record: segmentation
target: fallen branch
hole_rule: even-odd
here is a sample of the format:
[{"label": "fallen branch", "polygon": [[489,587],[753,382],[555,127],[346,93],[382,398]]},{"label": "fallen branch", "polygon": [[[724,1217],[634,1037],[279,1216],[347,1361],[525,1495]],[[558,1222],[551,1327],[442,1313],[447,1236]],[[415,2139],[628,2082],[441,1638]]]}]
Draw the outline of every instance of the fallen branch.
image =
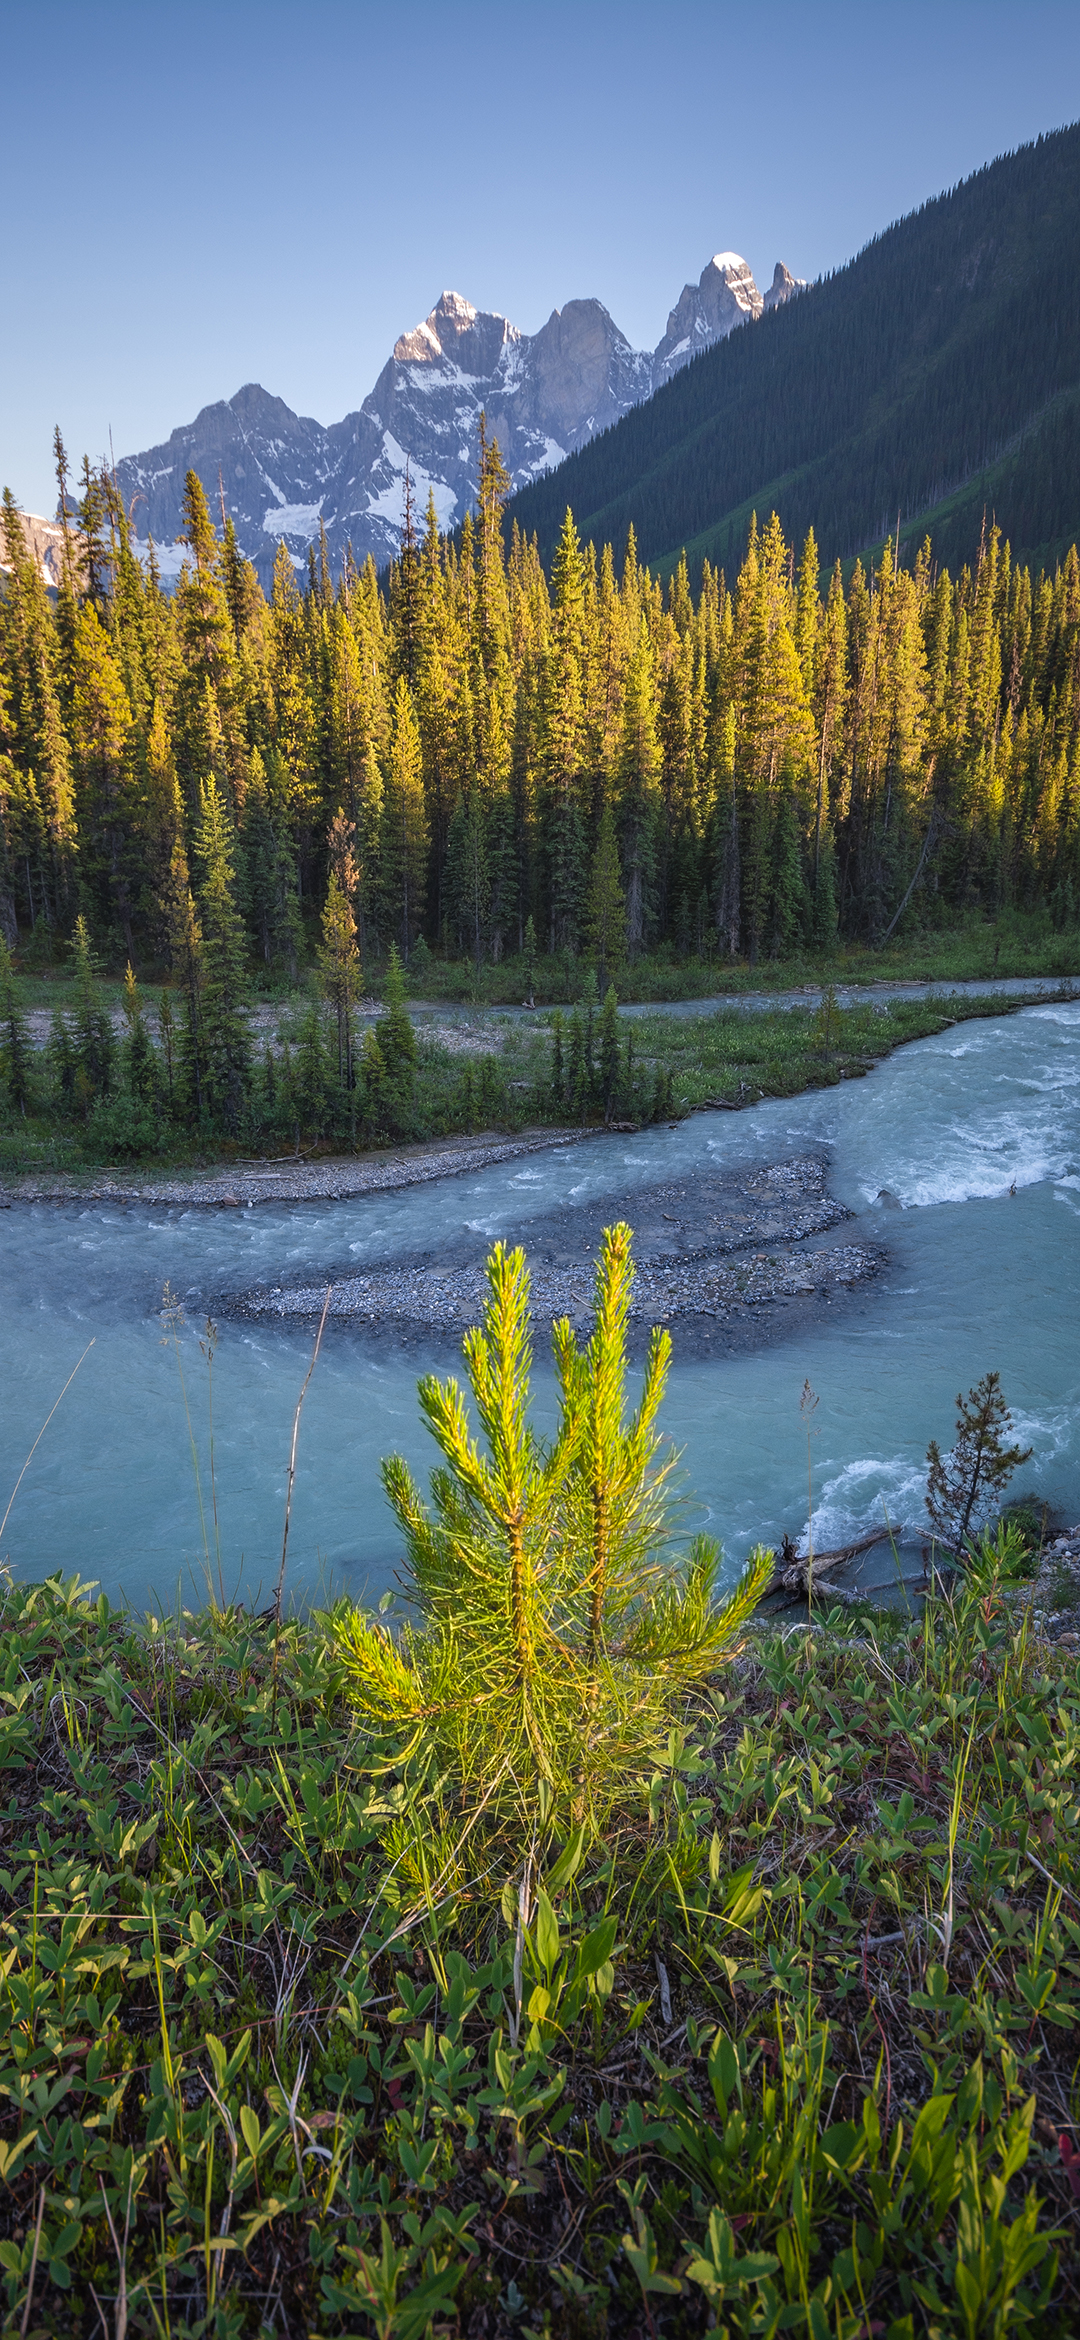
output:
[{"label": "fallen branch", "polygon": [[875,1546],[891,1539],[892,1532],[887,1526],[867,1534],[843,1547],[803,1555],[797,1553],[791,1538],[785,1535],[780,1550],[780,1565],[769,1588],[771,1593],[806,1594],[810,1588],[811,1567],[815,1594],[837,1591],[817,1573],[841,1567]]}]

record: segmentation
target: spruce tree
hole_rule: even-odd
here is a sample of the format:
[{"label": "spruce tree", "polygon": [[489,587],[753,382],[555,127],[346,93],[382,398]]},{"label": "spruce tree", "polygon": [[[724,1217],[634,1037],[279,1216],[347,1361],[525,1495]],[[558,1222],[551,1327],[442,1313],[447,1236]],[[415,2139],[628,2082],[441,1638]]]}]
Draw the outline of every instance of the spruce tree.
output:
[{"label": "spruce tree", "polygon": [[394,700],[393,729],[383,794],[380,851],[382,885],[389,927],[407,962],[411,943],[421,926],[425,902],[428,831],[423,789],[421,740],[409,684],[401,675]]},{"label": "spruce tree", "polygon": [[585,569],[573,516],[568,509],[553,564],[551,637],[544,679],[543,718],[543,752],[546,788],[546,837],[552,949],[577,946],[586,880],[586,840],[581,801],[581,773],[586,750],[584,702]]},{"label": "spruce tree", "polygon": [[73,965],[73,1003],[69,1022],[75,1104],[86,1118],[95,1104],[107,1100],[112,1087],[116,1048],[111,1019],[102,1002],[99,984],[99,968],[85,918],[80,914],[75,925],[71,946]]},{"label": "spruce tree", "polygon": [[190,817],[199,818],[199,788],[212,774],[221,779],[233,738],[232,708],[236,684],[233,623],[224,591],[217,539],[202,484],[194,470],[187,471],[183,499],[184,537],[192,558],[184,564],[174,598],[176,637],[182,656],[176,702],[175,746]]},{"label": "spruce tree", "polygon": [[526,997],[524,1004],[530,1007],[534,1005],[534,998],[536,963],[536,935],[534,921],[531,912],[526,921],[523,942],[523,974]]},{"label": "spruce tree", "polygon": [[109,558],[105,535],[106,499],[102,479],[90,464],[88,456],[84,454],[81,478],[83,494],[77,505],[81,558],[86,601],[100,610],[106,608],[111,580]]},{"label": "spruce tree", "polygon": [[250,1078],[250,1046],[241,1006],[246,986],[243,924],[236,904],[231,833],[222,800],[212,778],[200,789],[200,819],[196,837],[196,857],[199,873],[198,898],[202,968],[200,1014],[201,1099],[204,1113],[234,1138],[240,1130]]},{"label": "spruce tree", "polygon": [[589,1102],[589,1083],[587,1070],[584,1020],[577,1004],[572,1009],[568,1025],[566,1085],[568,1102],[575,1116],[584,1124]]},{"label": "spruce tree", "polygon": [[415,1030],[407,1010],[403,967],[396,946],[392,944],[384,987],[385,1012],[376,1025],[375,1034],[385,1087],[383,1094],[390,1097],[402,1113],[406,1112],[412,1098],[417,1056],[417,1042]]},{"label": "spruce tree", "polygon": [[158,1068],[134,971],[129,960],[126,970],[122,1006],[127,1030],[124,1053],[126,1083],[130,1096],[137,1105],[149,1107],[156,1097],[158,1086]]},{"label": "spruce tree", "polygon": [[619,810],[623,864],[626,875],[626,932],[629,955],[634,958],[644,949],[651,920],[653,883],[656,861],[657,788],[662,758],[657,734],[655,681],[652,648],[646,621],[642,615],[626,679],[622,729],[618,756]]},{"label": "spruce tree", "polygon": [[317,1139],[324,1134],[327,1119],[329,1072],[325,1035],[318,1005],[313,999],[304,1013],[296,1039],[292,1061],[292,1094],[294,1110],[301,1129]]},{"label": "spruce tree", "polygon": [[563,1040],[563,1018],[561,1009],[555,1008],[552,1018],[552,1046],[550,1084],[551,1101],[556,1111],[561,1112],[565,1106],[566,1092],[566,1081]]},{"label": "spruce tree", "polygon": [[475,785],[462,793],[449,826],[446,869],[446,897],[448,910],[460,938],[472,956],[477,976],[483,963],[492,892],[485,817],[479,788]]},{"label": "spruce tree", "polygon": [[998,1500],[1014,1471],[1031,1457],[1033,1449],[1005,1443],[1013,1421],[1001,1391],[1000,1374],[991,1370],[965,1396],[957,1394],[957,1435],[952,1451],[943,1457],[936,1441],[929,1442],[926,1505],[934,1535],[958,1557],[965,1554],[974,1526],[980,1522],[991,1502]]},{"label": "spruce tree", "polygon": [[597,959],[599,986],[606,990],[610,973],[622,964],[626,948],[626,909],[620,874],[615,818],[611,807],[606,804],[601,816],[592,868],[585,927],[586,939]]},{"label": "spruce tree", "polygon": [[176,1100],[175,1080],[176,1076],[177,1037],[169,990],[165,987],[162,991],[158,1016],[158,1032],[164,1070],[166,1104],[171,1117],[174,1111]]},{"label": "spruce tree", "polygon": [[161,694],[156,692],[141,754],[141,785],[138,789],[134,817],[138,855],[137,908],[144,931],[151,936],[158,953],[164,957],[168,949],[168,920],[169,882],[174,850],[183,837],[183,807],[172,741]]},{"label": "spruce tree", "polygon": [[802,859],[801,836],[793,794],[786,789],[780,799],[774,830],[771,914],[771,946],[775,955],[790,956],[801,950],[806,942],[810,911]]},{"label": "spruce tree", "polygon": [[76,808],[81,845],[80,877],[84,895],[92,904],[100,929],[116,921],[129,956],[133,949],[130,846],[137,819],[137,792],[128,750],[132,724],[131,709],[115,649],[92,601],[88,599],[77,616],[74,648],[72,728],[76,759]]},{"label": "spruce tree", "polygon": [[31,1046],[29,1029],[20,1003],[18,984],[10,951],[5,940],[0,937],[0,1064],[9,1103],[21,1116],[25,1116],[31,1093]]},{"label": "spruce tree", "polygon": [[205,1115],[202,1017],[205,971],[201,925],[191,889],[186,858],[179,843],[174,849],[168,896],[169,950],[172,971],[182,992],[183,1012],[176,1058],[176,1102],[198,1124]]},{"label": "spruce tree", "polygon": [[334,1012],[337,1032],[337,1069],[339,1086],[348,1094],[354,1085],[354,1047],[353,1010],[362,988],[362,967],[356,943],[356,926],[349,900],[336,871],[332,870],[322,920],[322,940],[319,958],[324,995]]},{"label": "spruce tree", "polygon": [[399,1085],[391,1079],[376,1031],[368,1030],[364,1036],[360,1053],[360,1084],[363,1096],[363,1113],[365,1129],[369,1135],[380,1134],[385,1127],[393,1095]]},{"label": "spruce tree", "polygon": [[614,986],[610,985],[605,994],[599,1032],[598,1068],[600,1095],[606,1123],[611,1120],[616,1105],[620,1079],[620,1053],[617,996]]}]

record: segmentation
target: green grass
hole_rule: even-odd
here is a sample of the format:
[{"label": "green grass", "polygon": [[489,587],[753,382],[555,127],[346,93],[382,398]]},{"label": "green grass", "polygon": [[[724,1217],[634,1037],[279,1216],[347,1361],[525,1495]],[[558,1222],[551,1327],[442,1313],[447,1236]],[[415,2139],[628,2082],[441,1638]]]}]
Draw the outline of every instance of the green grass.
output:
[{"label": "green grass", "polygon": [[[1080,1989],[1080,1674],[1075,1659],[1037,1645],[991,1598],[932,1602],[921,1619],[757,1630],[663,1748],[642,1747],[603,1843],[516,1840],[447,1847],[439,1839],[440,1782],[357,1730],[331,1641],[318,1617],[273,1631],[241,1613],[140,1621],[60,1580],[8,1590],[1,1612],[0,2125],[0,2330],[69,2335],[128,2334],[302,2335],[661,2334],[951,2335],[1070,2334],[1080,2314],[1076,2147]],[[427,1859],[400,1855],[404,1814],[426,1839]]]},{"label": "green grass", "polygon": [[[910,930],[882,950],[839,942],[833,951],[759,960],[756,965],[715,956],[680,958],[669,945],[657,953],[648,953],[618,972],[617,985],[621,1001],[646,1002],[785,990],[807,985],[916,981],[949,982],[1013,977],[1063,979],[1080,974],[1080,929],[1055,931],[1047,914],[1007,911],[994,920],[975,915],[935,928]],[[414,996],[483,1006],[520,1005],[527,993],[523,960],[512,955],[495,968],[428,958],[421,974],[412,979]],[[583,995],[589,972],[585,960],[557,957],[538,960],[531,992],[539,1005],[568,1004]]]},{"label": "green grass", "polygon": [[[826,1014],[820,1007],[728,1009],[684,1017],[644,1015],[623,1021],[623,1035],[632,1034],[635,1065],[647,1071],[658,1065],[671,1076],[675,1110],[681,1112],[720,1104],[737,1107],[861,1077],[899,1044],[938,1034],[958,1022],[1010,1013],[1020,1002],[970,996],[942,1003],[931,1000],[864,1002]],[[503,1059],[510,1076],[528,1074],[538,1083],[551,1054],[551,1017],[541,1027],[504,1026]]]},{"label": "green grass", "polygon": [[[884,949],[838,942],[832,951],[760,960],[756,965],[712,955],[681,958],[671,946],[644,955],[618,972],[619,999],[637,1002],[783,990],[806,985],[918,980],[941,983],[1002,977],[1063,979],[1080,975],[1080,928],[1055,931],[1048,913],[1009,910],[992,919],[977,913],[936,927],[911,928]],[[520,1005],[527,994],[524,959],[512,953],[495,967],[428,955],[407,977],[414,998],[477,1006]],[[25,949],[20,955],[20,997],[26,1009],[63,1007],[72,1004],[73,988],[65,961],[56,963]],[[585,959],[561,954],[536,961],[532,994],[539,1005],[566,1003],[583,996],[589,970]],[[252,1003],[286,1007],[309,1003],[311,992],[303,983],[292,986],[280,972],[271,977],[252,974]],[[118,1011],[123,997],[123,967],[116,967],[101,978],[105,1004]],[[140,990],[155,1013],[163,984],[139,967]],[[381,996],[385,966],[377,960],[366,969],[368,988]]]}]

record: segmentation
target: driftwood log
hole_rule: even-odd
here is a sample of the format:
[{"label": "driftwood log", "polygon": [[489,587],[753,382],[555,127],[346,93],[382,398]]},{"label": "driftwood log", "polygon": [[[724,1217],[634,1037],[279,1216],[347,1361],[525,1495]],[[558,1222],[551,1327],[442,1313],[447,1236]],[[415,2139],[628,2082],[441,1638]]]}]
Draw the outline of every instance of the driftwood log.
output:
[{"label": "driftwood log", "polygon": [[797,1553],[792,1539],[786,1533],[782,1541],[777,1568],[769,1588],[769,1593],[792,1597],[827,1596],[846,1604],[857,1597],[830,1581],[831,1571],[844,1567],[861,1554],[890,1539],[893,1531],[884,1527],[867,1534],[846,1546],[804,1555]]}]

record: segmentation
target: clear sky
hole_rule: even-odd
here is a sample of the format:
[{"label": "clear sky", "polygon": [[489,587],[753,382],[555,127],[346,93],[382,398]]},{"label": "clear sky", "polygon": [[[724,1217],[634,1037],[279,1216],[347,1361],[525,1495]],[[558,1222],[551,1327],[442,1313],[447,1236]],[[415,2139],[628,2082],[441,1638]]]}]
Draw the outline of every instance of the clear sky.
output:
[{"label": "clear sky", "polygon": [[0,48],[5,96],[0,154],[0,475],[27,509],[52,511],[51,428],[59,420],[72,458],[139,451],[251,379],[326,423],[361,404],[395,341],[449,286],[533,331],[568,297],[598,295],[635,346],[654,346],[682,286],[718,248],[742,252],[764,286],[778,257],[809,278],[840,264],[881,227],[1000,152],[1080,116],[1080,6],[1066,0],[546,0],[0,0]]}]

